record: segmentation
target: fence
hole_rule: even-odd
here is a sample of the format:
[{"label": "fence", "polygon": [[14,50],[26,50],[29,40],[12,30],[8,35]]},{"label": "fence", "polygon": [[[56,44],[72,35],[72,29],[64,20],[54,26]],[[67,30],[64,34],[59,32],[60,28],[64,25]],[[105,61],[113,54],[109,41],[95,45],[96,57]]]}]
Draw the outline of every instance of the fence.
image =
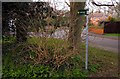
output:
[{"label": "fence", "polygon": [[104,33],[120,33],[120,22],[105,22],[104,25]]}]

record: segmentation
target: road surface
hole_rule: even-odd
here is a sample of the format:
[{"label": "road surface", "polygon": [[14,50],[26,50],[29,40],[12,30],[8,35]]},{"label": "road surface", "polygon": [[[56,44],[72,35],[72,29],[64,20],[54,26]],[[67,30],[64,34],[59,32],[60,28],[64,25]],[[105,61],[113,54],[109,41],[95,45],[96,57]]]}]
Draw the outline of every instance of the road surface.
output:
[{"label": "road surface", "polygon": [[89,42],[91,46],[98,47],[109,51],[118,52],[118,40],[114,39],[106,38],[95,36],[89,36]]},{"label": "road surface", "polygon": [[[119,50],[118,45],[118,38],[116,37],[107,37],[102,35],[92,34],[94,33],[89,33],[89,42],[90,46],[96,47],[106,50],[114,52],[118,52],[116,53],[120,52],[117,50]],[[86,29],[83,30],[81,35],[84,40],[86,39]],[[82,36],[82,34],[83,34],[83,35]]]}]

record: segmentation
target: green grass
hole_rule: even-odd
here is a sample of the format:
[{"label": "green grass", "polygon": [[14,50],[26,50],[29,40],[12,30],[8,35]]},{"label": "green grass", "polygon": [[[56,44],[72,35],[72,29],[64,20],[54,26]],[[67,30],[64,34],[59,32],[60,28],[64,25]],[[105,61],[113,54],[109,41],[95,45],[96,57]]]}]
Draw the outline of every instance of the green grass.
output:
[{"label": "green grass", "polygon": [[[65,53],[71,53],[65,49],[70,45],[66,41],[58,39],[51,38],[45,39],[47,38],[39,38],[33,37],[35,38],[29,38],[26,43],[22,43],[17,45],[16,44],[11,46],[12,45],[7,46],[7,48],[6,49],[6,45],[14,43],[14,40],[3,40],[5,44],[4,43],[3,50],[3,77],[26,77],[35,79],[33,78],[36,77],[65,77],[69,79],[69,77],[92,77],[109,76],[107,77],[112,76],[112,77],[117,76],[118,64],[118,54],[116,53],[110,52],[96,48],[92,47],[89,47],[89,58],[88,69],[88,73],[85,69],[85,44],[82,44],[81,47],[80,53],[70,56],[58,69],[54,69],[54,65],[52,66],[51,67],[50,63],[47,65],[34,63],[33,61],[28,58],[29,59],[25,60],[24,57],[32,57],[33,59],[37,56],[35,56],[35,51],[30,51],[24,52],[28,49],[25,49],[26,46],[33,45],[37,45],[46,49],[49,53],[51,52],[54,54],[50,57],[51,59],[53,55],[61,55],[63,56],[67,54]],[[58,54],[55,54],[56,53]]]},{"label": "green grass", "polygon": [[119,37],[120,35],[120,33],[112,33],[110,34],[105,34],[105,36],[112,36]]},{"label": "green grass", "polygon": [[2,44],[2,37],[0,37],[0,44]]}]

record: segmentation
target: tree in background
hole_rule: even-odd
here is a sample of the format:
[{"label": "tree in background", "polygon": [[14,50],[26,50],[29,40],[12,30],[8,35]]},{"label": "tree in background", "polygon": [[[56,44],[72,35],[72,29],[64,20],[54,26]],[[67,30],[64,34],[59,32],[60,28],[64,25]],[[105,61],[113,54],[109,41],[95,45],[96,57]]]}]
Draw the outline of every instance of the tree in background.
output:
[{"label": "tree in background", "polygon": [[[31,7],[31,11],[30,11],[30,20],[31,20],[30,23],[32,23],[31,25],[33,25],[33,28],[35,25],[36,31],[38,32],[39,31],[39,28],[45,30],[45,26],[47,26],[47,21],[46,20],[48,18],[48,16],[51,16],[52,15],[53,8],[52,7],[51,8],[48,2],[36,2],[36,3],[31,3],[30,6]],[[32,20],[34,20],[33,22],[31,22]],[[35,23],[33,24],[33,23]]]},{"label": "tree in background", "polygon": [[16,19],[16,27],[17,25],[16,30],[16,34],[17,32],[16,36],[17,42],[19,42],[26,41],[27,37],[26,38],[27,32],[26,30],[27,26],[27,22],[26,24],[27,19],[26,16],[27,18],[26,12],[27,14],[28,7],[28,3],[20,3],[22,2],[18,3],[12,2],[14,3],[10,2],[4,2],[6,3],[2,3],[2,7],[3,5],[2,9],[3,13],[2,12],[3,16],[3,19],[4,17],[3,22],[3,30],[5,31],[7,29],[4,29],[5,28],[9,29],[8,23],[10,19]]},{"label": "tree in background", "polygon": [[120,16],[120,2],[115,2],[118,4],[115,6],[115,10],[117,14],[117,17],[119,20]]},{"label": "tree in background", "polygon": [[10,19],[16,19],[15,26],[16,24],[16,36],[17,42],[21,42],[26,41],[27,37],[28,26],[30,26],[30,28],[35,28],[38,33],[39,29],[40,28],[44,28],[46,25],[46,23],[44,19],[48,17],[47,16],[51,14],[52,9],[49,5],[49,3],[43,2],[31,3],[33,2],[29,3],[31,2],[4,2],[3,5],[2,9],[3,11],[3,33],[5,33],[5,31],[9,31],[9,27],[8,23]]}]

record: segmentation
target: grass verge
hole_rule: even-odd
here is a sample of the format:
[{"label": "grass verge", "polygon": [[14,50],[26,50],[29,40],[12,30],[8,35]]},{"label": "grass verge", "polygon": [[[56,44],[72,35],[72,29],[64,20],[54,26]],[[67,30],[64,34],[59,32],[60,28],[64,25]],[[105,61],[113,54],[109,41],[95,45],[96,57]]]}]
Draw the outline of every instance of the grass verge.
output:
[{"label": "grass verge", "polygon": [[105,34],[105,36],[111,36],[120,37],[120,34],[118,33],[112,33],[110,34]]}]

